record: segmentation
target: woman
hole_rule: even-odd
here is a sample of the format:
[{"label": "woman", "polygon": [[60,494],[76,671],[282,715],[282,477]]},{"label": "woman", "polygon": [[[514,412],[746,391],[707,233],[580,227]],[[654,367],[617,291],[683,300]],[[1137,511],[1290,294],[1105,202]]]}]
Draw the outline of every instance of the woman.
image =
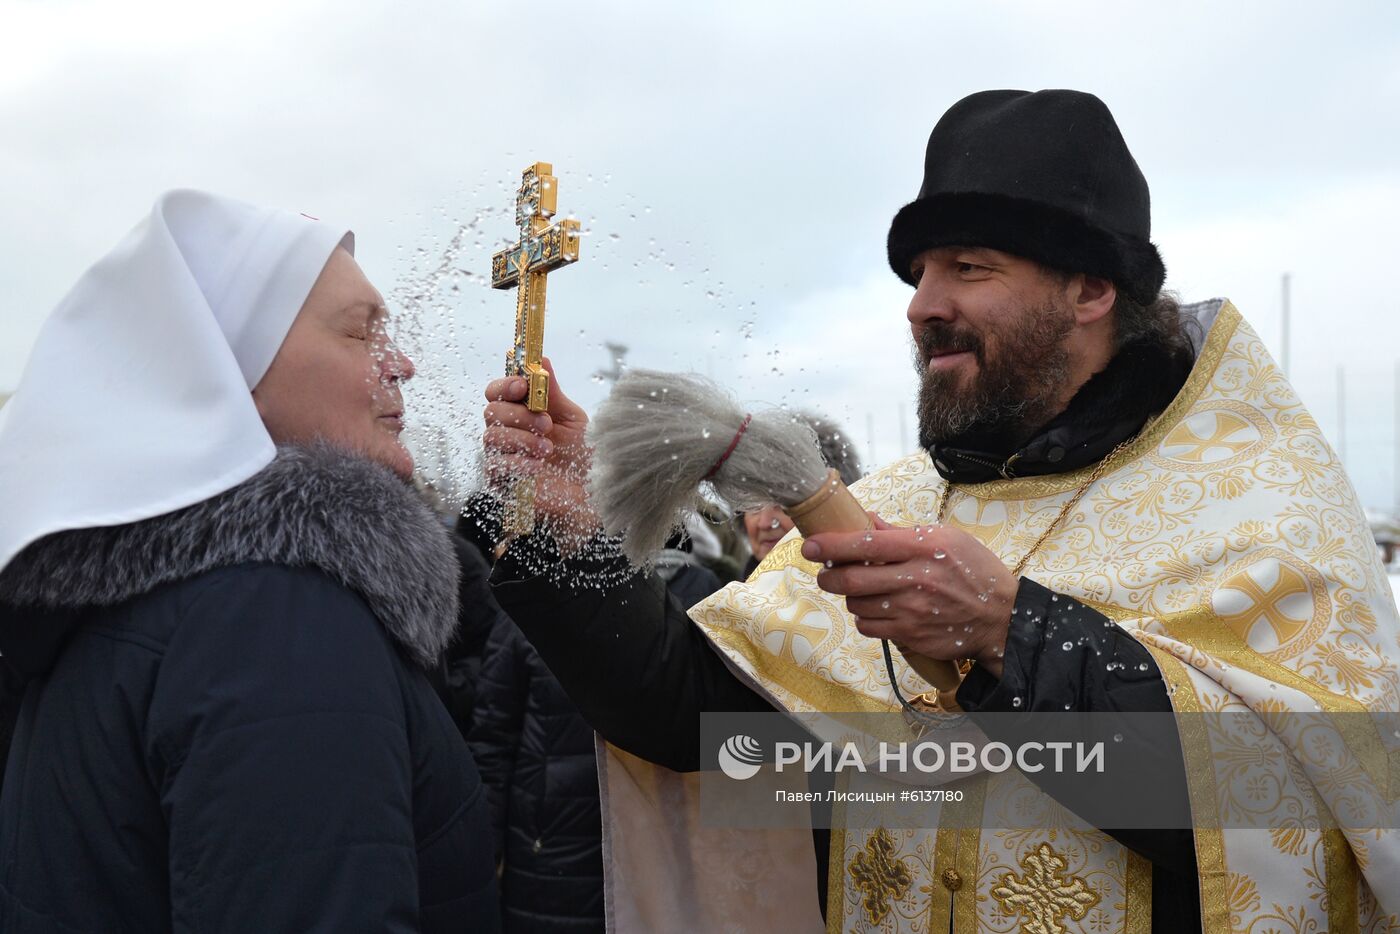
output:
[{"label": "woman", "polygon": [[411,457],[398,440],[403,414],[399,385],[414,369],[385,336],[383,301],[354,262],[352,235],[304,216],[258,209],[198,192],[176,191],[159,198],[152,215],[82,278],[44,326],[16,395],[0,414],[0,652],[25,685],[0,801],[0,931],[473,931],[497,929],[488,808],[473,760],[420,670],[437,659],[455,624],[457,567],[447,532],[410,490]]}]

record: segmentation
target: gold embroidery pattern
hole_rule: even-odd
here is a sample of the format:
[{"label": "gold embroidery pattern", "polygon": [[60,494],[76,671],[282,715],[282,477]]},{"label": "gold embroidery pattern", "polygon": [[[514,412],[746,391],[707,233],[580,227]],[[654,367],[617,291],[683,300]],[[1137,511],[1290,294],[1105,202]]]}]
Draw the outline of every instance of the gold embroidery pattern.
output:
[{"label": "gold embroidery pattern", "polygon": [[895,855],[895,843],[886,829],[878,828],[868,839],[864,848],[853,857],[848,867],[855,886],[862,896],[862,906],[871,925],[880,925],[891,911],[891,901],[903,898],[913,880],[911,872],[904,861]]},{"label": "gold embroidery pattern", "polygon": [[1067,930],[1059,921],[1067,915],[1075,920],[1082,920],[1088,911],[1099,902],[1100,896],[1091,890],[1081,878],[1071,876],[1067,879],[1062,876],[1068,862],[1047,843],[1043,843],[1020,861],[1026,875],[1021,879],[1011,872],[1006,873],[992,893],[1008,915],[1016,914],[1026,919],[1021,926],[1022,934],[1063,934]]}]

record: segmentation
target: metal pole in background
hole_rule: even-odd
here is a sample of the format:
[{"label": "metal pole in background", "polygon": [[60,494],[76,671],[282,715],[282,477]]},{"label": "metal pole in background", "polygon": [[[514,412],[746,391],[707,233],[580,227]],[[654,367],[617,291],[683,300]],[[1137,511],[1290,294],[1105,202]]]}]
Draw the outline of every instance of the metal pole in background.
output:
[{"label": "metal pole in background", "polygon": [[1281,326],[1281,367],[1285,376],[1289,376],[1290,362],[1290,283],[1291,275],[1285,272],[1282,277],[1282,303]]},{"label": "metal pole in background", "polygon": [[877,462],[875,458],[875,434],[873,413],[867,413],[867,429],[868,439],[869,469],[873,470]]},{"label": "metal pole in background", "polygon": [[898,407],[900,448],[898,455],[902,457],[910,452],[910,448],[907,439],[906,417],[905,404],[901,402]]},{"label": "metal pole in background", "polygon": [[1345,385],[1345,371],[1342,365],[1337,366],[1337,392],[1338,420],[1337,439],[1338,455],[1344,467],[1347,461],[1346,442],[1346,408]]}]

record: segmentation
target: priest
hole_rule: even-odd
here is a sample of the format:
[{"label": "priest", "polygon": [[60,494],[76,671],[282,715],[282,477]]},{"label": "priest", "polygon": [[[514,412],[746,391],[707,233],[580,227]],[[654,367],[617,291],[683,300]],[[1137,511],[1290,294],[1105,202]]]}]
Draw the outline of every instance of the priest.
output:
[{"label": "priest", "polygon": [[[1397,708],[1396,609],[1346,474],[1283,374],[1231,302],[1180,305],[1164,292],[1165,266],[1150,238],[1149,188],[1106,105],[1086,92],[980,91],[956,103],[932,129],[919,196],[894,216],[887,242],[892,271],[914,289],[907,312],[920,379],[920,452],[878,470],[853,490],[879,520],[875,532],[787,538],[742,582],[683,614],[641,575],[602,592],[530,576],[525,553],[552,545],[532,539],[513,544],[494,570],[498,596],[612,750],[604,759],[613,837],[610,896],[615,928],[801,930],[821,925],[794,897],[818,900],[830,930],[965,931],[1387,930],[1400,904],[1381,882],[1400,876],[1400,843],[1393,831],[1330,826],[1342,773],[1373,789],[1389,782],[1387,757],[1342,735],[1322,753],[1268,718],[1284,709],[1359,714]],[[1181,776],[1196,829],[1110,833],[1059,824],[1052,808],[1037,832],[980,829],[1036,788],[1017,771],[975,777],[958,805],[933,806],[923,829],[837,828],[814,858],[778,837],[709,839],[656,805],[677,782],[647,762],[681,774],[701,767],[697,721],[701,711],[898,711],[899,695],[930,688],[903,665],[889,683],[878,638],[930,657],[972,661],[955,701],[967,711],[1175,712],[1236,711],[1259,728],[1247,731],[1261,763],[1295,761],[1268,793],[1298,805],[1293,822],[1262,832],[1221,825],[1251,771],[1218,767],[1234,738],[1182,726],[1181,744],[1143,750],[1154,769]],[[485,439],[498,473],[530,472],[546,483],[554,509],[587,515],[581,476],[584,413],[557,390],[546,415],[528,413],[520,379],[489,385]],[[658,887],[669,868],[689,878]]]}]

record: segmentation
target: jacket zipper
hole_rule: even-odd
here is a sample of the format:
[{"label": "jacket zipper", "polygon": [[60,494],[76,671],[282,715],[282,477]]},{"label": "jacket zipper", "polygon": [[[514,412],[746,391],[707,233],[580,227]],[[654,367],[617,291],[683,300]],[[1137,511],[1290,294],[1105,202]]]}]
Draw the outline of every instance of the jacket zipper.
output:
[{"label": "jacket zipper", "polygon": [[1018,451],[1001,464],[964,454],[955,455],[956,459],[976,464],[992,470],[1004,479],[1014,479],[1012,468],[1016,461],[1020,459],[1021,455]]}]

